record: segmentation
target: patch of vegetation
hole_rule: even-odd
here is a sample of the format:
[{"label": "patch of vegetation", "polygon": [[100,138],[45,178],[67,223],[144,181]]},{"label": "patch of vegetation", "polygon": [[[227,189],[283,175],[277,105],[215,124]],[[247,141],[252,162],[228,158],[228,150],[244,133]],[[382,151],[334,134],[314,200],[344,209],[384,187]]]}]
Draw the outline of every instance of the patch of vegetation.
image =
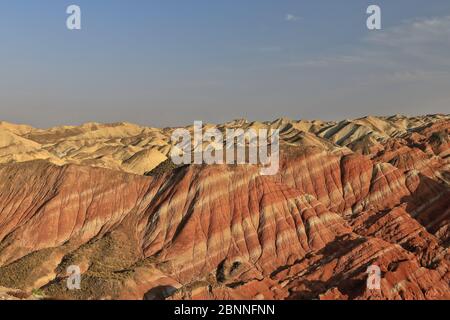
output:
[{"label": "patch of vegetation", "polygon": [[123,287],[125,281],[133,276],[135,266],[141,257],[136,241],[130,236],[125,233],[118,231],[105,234],[102,238],[92,240],[79,248],[65,257],[57,269],[58,273],[64,274],[68,267],[72,265],[84,265],[88,264],[88,270],[81,275],[81,290],[69,290],[66,283],[67,279],[63,278],[57,279],[43,288],[46,296],[59,299],[74,299],[78,300],[95,299],[114,299],[116,293],[120,292]]},{"label": "patch of vegetation", "polygon": [[144,259],[140,260],[134,265],[133,264],[133,268],[138,268],[153,267],[157,265],[158,264],[158,260],[155,256],[151,256]]},{"label": "patch of vegetation", "polygon": [[218,283],[222,283],[226,281],[226,274],[225,276],[226,271],[225,262],[227,261],[223,260],[219,265],[217,269],[216,276],[217,281]]},{"label": "patch of vegetation", "polygon": [[241,264],[241,262],[237,261],[233,263],[230,269],[230,273],[231,275],[240,268]]},{"label": "patch of vegetation", "polygon": [[0,268],[0,285],[4,287],[22,289],[29,285],[35,281],[39,278],[39,267],[45,265],[54,250],[55,249],[45,249],[30,254],[6,266]]},{"label": "patch of vegetation", "polygon": [[449,138],[449,133],[447,129],[446,131],[444,131],[434,132],[431,136],[430,141],[433,143],[442,143],[446,142]]},{"label": "patch of vegetation", "polygon": [[184,165],[177,165],[173,163],[171,159],[167,159],[167,160],[158,165],[157,167],[150,171],[145,173],[144,175],[153,177],[158,178],[162,176],[167,173],[171,172],[177,169],[186,166]]},{"label": "patch of vegetation", "polygon": [[29,298],[30,296],[31,295],[23,291],[8,291],[6,294],[12,297],[23,300]]},{"label": "patch of vegetation", "polygon": [[65,257],[57,270],[60,273],[64,273],[67,268],[72,265],[81,265],[83,261],[89,261],[90,266],[87,272],[90,275],[101,278],[110,279],[124,279],[131,275],[133,271],[130,267],[136,263],[140,258],[140,254],[137,249],[139,247],[126,234],[119,232],[105,234],[101,239],[92,240],[75,251]]},{"label": "patch of vegetation", "polygon": [[237,275],[237,274],[241,268],[242,264],[243,263],[239,261],[235,261],[231,263],[225,260],[218,265],[218,267],[216,273],[216,279],[218,283],[224,283],[230,280]]},{"label": "patch of vegetation", "polygon": [[112,299],[117,298],[111,295],[119,292],[122,287],[122,281],[115,279],[107,279],[86,274],[82,274],[81,290],[68,290],[65,279],[60,279],[59,281],[51,283],[43,288],[45,295],[54,299],[63,300],[89,300]]},{"label": "patch of vegetation", "polygon": [[45,296],[44,292],[40,289],[36,289],[36,288],[32,290],[32,295],[37,298],[41,298]]},{"label": "patch of vegetation", "polygon": [[184,299],[191,299],[192,292],[200,288],[208,288],[208,290],[211,290],[219,286],[215,283],[211,283],[208,279],[204,280],[195,280],[190,283],[186,285],[185,285],[174,292],[172,296],[182,297]]}]

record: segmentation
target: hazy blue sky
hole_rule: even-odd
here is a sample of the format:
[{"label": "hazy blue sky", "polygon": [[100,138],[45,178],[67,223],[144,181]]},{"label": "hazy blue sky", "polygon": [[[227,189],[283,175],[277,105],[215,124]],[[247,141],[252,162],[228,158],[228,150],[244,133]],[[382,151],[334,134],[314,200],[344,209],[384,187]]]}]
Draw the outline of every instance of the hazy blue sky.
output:
[{"label": "hazy blue sky", "polygon": [[[447,113],[450,109],[450,0],[398,0],[394,1],[336,0],[97,0],[0,0],[0,120],[24,123],[45,127],[60,124],[76,124],[89,121],[111,122],[128,121],[154,126],[183,125],[196,120],[220,122],[244,117],[253,120],[270,120],[279,117],[337,119],[374,114],[406,114]],[[381,5],[383,31],[369,31],[366,27],[366,9],[369,4]],[[77,3],[82,8],[82,31],[66,30],[66,6]],[[285,19],[290,14],[296,19]]]}]

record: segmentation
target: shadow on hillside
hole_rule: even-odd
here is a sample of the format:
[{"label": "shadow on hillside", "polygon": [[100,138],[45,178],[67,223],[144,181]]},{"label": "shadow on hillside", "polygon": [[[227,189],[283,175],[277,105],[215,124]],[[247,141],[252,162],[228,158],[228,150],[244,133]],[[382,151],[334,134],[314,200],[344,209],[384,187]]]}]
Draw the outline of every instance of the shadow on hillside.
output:
[{"label": "shadow on hillside", "polygon": [[164,300],[169,297],[177,291],[175,287],[167,285],[167,286],[161,285],[163,286],[158,286],[154,288],[153,288],[144,295],[144,300]]},{"label": "shadow on hillside", "polygon": [[407,204],[405,210],[432,234],[436,233],[446,222],[450,223],[450,188],[447,187],[430,178],[420,174],[420,181],[418,186],[411,195],[406,196],[401,199],[402,202]]}]

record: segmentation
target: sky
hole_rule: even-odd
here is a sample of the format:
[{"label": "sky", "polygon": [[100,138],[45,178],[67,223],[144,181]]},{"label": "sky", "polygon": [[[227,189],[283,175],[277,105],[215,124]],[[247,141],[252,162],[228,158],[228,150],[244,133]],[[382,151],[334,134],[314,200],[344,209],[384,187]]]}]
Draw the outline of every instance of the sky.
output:
[{"label": "sky", "polygon": [[[187,125],[196,120],[217,123],[243,118],[262,121],[280,118],[338,120],[373,115],[449,113],[450,107],[450,0],[371,0],[120,0],[0,0],[0,120],[42,127],[89,122],[129,122],[158,127]],[[382,29],[371,31],[366,28],[367,7],[372,4],[380,5],[382,15]],[[80,5],[82,30],[66,29],[66,8],[73,4]]]}]

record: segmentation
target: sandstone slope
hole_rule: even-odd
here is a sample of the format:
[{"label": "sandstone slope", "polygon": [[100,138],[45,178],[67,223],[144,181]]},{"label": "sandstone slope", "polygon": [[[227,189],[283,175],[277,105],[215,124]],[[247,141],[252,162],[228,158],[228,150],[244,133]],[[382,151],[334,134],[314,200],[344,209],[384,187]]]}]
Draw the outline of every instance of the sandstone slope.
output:
[{"label": "sandstone slope", "polygon": [[[61,127],[44,130],[0,122],[0,219],[0,286],[28,293],[38,292],[50,298],[75,299],[450,299],[450,233],[449,138],[450,116],[431,115],[422,117],[374,117],[336,122],[278,120],[273,122],[255,123],[239,120],[216,126],[220,131],[229,128],[279,128],[282,140],[280,172],[274,176],[261,176],[257,167],[247,165],[231,166],[223,165],[157,166],[164,163],[172,147],[170,139],[172,129],[152,129],[125,123],[109,125],[87,124],[80,127]],[[67,267],[78,265],[82,272],[82,290],[69,291],[66,286]],[[366,284],[368,267],[374,265],[381,269],[381,290],[369,290]]]}]

